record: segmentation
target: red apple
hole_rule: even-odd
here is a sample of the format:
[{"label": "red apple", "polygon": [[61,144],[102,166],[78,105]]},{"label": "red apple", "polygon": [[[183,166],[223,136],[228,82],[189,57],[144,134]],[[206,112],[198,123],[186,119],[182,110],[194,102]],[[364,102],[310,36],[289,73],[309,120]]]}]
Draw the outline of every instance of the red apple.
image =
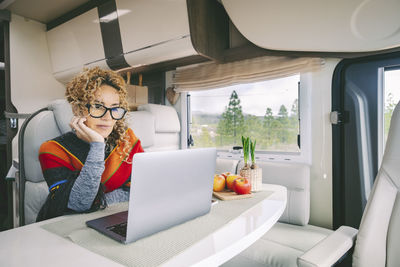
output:
[{"label": "red apple", "polygon": [[238,194],[250,194],[251,190],[251,184],[249,179],[242,177],[235,179],[233,183],[233,190]]},{"label": "red apple", "polygon": [[231,174],[227,176],[226,181],[226,185],[228,189],[233,191],[234,190],[233,187],[234,180],[240,177],[240,176],[235,174]]},{"label": "red apple", "polygon": [[217,175],[217,173],[214,177],[213,187],[213,191],[218,192],[224,190],[225,186],[225,178],[221,175]]}]

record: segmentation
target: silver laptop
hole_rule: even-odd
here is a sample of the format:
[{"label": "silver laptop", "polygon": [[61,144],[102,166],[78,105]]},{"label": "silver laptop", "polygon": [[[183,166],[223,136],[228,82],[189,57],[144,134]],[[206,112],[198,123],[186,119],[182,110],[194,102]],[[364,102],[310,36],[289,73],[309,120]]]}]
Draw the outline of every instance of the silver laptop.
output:
[{"label": "silver laptop", "polygon": [[173,151],[137,153],[133,158],[129,206],[129,210],[86,222],[87,225],[114,239],[123,243],[129,243],[208,213],[211,206],[212,192],[216,161],[216,148],[204,148]]}]

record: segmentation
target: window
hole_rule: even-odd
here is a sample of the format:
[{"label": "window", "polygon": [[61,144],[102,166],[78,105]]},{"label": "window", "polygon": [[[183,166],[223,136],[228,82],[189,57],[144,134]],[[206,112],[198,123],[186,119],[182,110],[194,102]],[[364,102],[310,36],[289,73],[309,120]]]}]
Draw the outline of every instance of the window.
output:
[{"label": "window", "polygon": [[236,85],[223,88],[204,91],[190,92],[191,123],[189,129],[194,142],[194,147],[216,147],[220,150],[230,151],[235,146],[241,146],[241,135],[248,136],[257,142],[256,150],[260,152],[299,153],[300,149],[298,144],[300,128],[299,117],[299,89],[300,75],[294,75],[289,77],[261,82]]},{"label": "window", "polygon": [[387,138],[390,125],[390,122],[394,108],[400,99],[400,69],[387,69],[384,73],[384,143],[386,143]]}]

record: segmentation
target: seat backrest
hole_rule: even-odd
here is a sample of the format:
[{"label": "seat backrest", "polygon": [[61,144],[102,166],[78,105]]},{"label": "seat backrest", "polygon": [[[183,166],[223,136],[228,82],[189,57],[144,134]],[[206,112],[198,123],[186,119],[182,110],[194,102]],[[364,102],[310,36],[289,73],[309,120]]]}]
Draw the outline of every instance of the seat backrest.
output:
[{"label": "seat backrest", "polygon": [[20,224],[29,224],[36,221],[36,217],[48,194],[48,187],[43,177],[41,168],[38,157],[38,152],[41,144],[45,141],[51,139],[69,131],[70,129],[68,124],[72,117],[72,111],[70,106],[66,100],[59,100],[53,102],[45,109],[40,110],[31,116],[24,124],[21,128],[19,140],[19,160],[21,168],[20,175],[20,181],[21,189],[19,198],[20,202]]},{"label": "seat backrest", "polygon": [[[263,162],[257,162],[257,166],[262,169],[262,177],[263,183],[274,184],[285,186],[287,189],[287,204],[284,212],[279,220],[281,222],[300,225],[308,225],[310,214],[310,166],[302,163],[297,163]],[[240,170],[244,165],[243,159],[238,165],[237,172],[239,173]]]},{"label": "seat backrest", "polygon": [[400,180],[400,101],[396,107],[393,113],[387,142],[381,166],[377,175],[362,218],[356,242],[353,258],[353,266],[357,267],[366,266],[382,267],[385,266],[390,267],[399,266],[400,260],[400,196],[399,192]]},{"label": "seat backrest", "polygon": [[237,165],[239,161],[240,160],[217,158],[216,163],[216,169],[215,173],[218,174],[224,173],[225,172],[229,172],[233,174],[237,173]]},{"label": "seat backrest", "polygon": [[147,111],[135,111],[133,112],[129,112],[126,116],[126,121],[128,125],[139,139],[144,150],[147,151],[149,148],[154,147],[155,137],[155,116]]},{"label": "seat backrest", "polygon": [[180,148],[180,121],[176,111],[173,107],[163,105],[151,104],[147,104],[138,107],[138,111],[145,111],[149,112],[154,115],[154,127],[155,131],[154,140],[154,145],[145,151],[176,150]]}]

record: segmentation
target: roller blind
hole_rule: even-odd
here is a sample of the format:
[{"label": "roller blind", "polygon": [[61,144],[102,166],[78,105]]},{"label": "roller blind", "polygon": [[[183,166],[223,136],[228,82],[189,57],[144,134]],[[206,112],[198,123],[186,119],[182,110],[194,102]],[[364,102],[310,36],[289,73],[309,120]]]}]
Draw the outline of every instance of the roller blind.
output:
[{"label": "roller blind", "polygon": [[218,64],[213,62],[183,67],[177,69],[173,79],[173,83],[177,92],[206,90],[214,88],[219,88],[244,83],[248,83],[262,81],[290,76],[298,73],[302,73],[320,70],[324,64],[324,60],[320,58],[305,58],[283,57],[275,57],[267,56],[222,64]]}]

